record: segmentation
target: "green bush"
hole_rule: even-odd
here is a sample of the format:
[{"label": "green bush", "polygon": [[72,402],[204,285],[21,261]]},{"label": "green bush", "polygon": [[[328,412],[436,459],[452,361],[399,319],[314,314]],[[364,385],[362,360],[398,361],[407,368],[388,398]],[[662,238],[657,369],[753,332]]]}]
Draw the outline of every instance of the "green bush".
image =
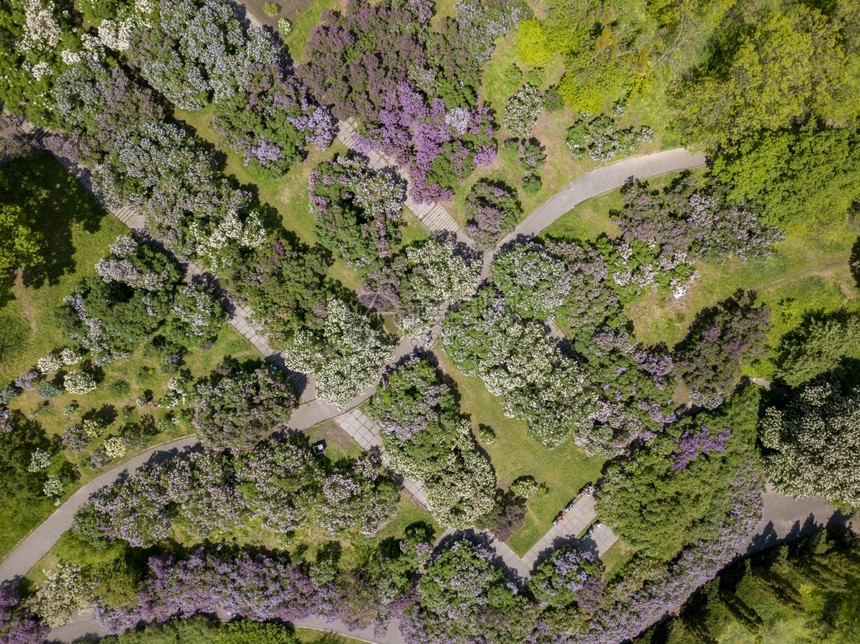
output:
[{"label": "green bush", "polygon": [[540,191],[542,187],[542,181],[539,175],[528,175],[523,180],[522,186],[525,193],[529,195],[533,195]]},{"label": "green bush", "polygon": [[266,2],[263,7],[264,13],[269,16],[273,16],[277,15],[280,11],[279,5],[273,2]]}]

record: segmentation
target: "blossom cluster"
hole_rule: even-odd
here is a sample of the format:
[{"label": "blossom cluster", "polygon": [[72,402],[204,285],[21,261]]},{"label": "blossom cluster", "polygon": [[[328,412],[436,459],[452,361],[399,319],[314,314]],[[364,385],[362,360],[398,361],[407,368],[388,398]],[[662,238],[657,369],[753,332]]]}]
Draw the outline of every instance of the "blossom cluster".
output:
[{"label": "blossom cluster", "polygon": [[135,472],[96,492],[76,515],[73,528],[80,537],[96,544],[122,539],[134,547],[148,547],[166,538],[175,526],[198,538],[213,538],[256,517],[262,518],[266,527],[276,532],[291,532],[311,518],[333,536],[343,536],[355,531],[371,537],[388,521],[399,499],[398,487],[370,455],[344,460],[331,469],[313,457],[306,437],[277,434],[244,453],[218,452],[203,447],[189,448],[165,457],[156,455]]},{"label": "blossom cluster", "polygon": [[388,263],[377,268],[367,276],[359,297],[361,304],[370,309],[394,315],[397,326],[407,336],[417,336],[428,329],[447,306],[455,304],[473,295],[477,289],[480,271],[480,264],[475,256],[453,240],[432,238],[422,243],[408,246]]},{"label": "blossom cluster", "polygon": [[378,149],[395,158],[408,169],[412,180],[411,195],[418,202],[432,202],[451,198],[455,185],[463,180],[477,167],[490,165],[495,157],[494,126],[488,110],[476,104],[483,66],[493,49],[494,41],[526,15],[523,2],[460,2],[454,19],[443,20],[440,32],[426,28],[432,12],[430,3],[389,0],[371,5],[350,5],[345,13],[328,13],[325,22],[314,30],[308,43],[307,62],[298,71],[315,95],[341,119],[357,118],[362,126],[360,141],[365,150]]},{"label": "blossom cluster", "polygon": [[612,118],[604,113],[590,120],[584,118],[577,121],[568,131],[566,139],[566,145],[576,159],[583,159],[587,156],[596,161],[606,161],[618,156],[627,156],[633,154],[641,142],[649,142],[653,140],[653,130],[647,126],[622,128],[618,127]]},{"label": "blossom cluster", "polygon": [[565,356],[557,344],[547,333],[543,324],[519,316],[490,285],[479,290],[476,296],[448,314],[443,322],[443,344],[448,355],[462,372],[481,377],[491,394],[501,396],[506,415],[526,419],[533,435],[546,445],[556,446],[568,439],[575,426],[586,421],[595,397],[584,370],[578,362]]},{"label": "blossom cluster", "polygon": [[368,410],[380,425],[383,444],[383,459],[395,472],[422,482],[428,497],[428,508],[435,519],[443,525],[457,529],[473,527],[479,518],[492,508],[495,478],[489,459],[478,448],[473,437],[469,420],[461,416],[454,394],[442,380],[438,371],[423,358],[411,358],[387,373]]},{"label": "blossom cluster", "polygon": [[354,311],[339,298],[330,297],[327,303],[325,320],[321,331],[299,329],[286,350],[285,360],[293,368],[314,373],[316,377],[316,393],[320,398],[343,406],[378,380],[380,370],[392,353],[392,345],[388,336],[373,326],[368,318]]},{"label": "blossom cluster", "polygon": [[405,199],[404,181],[390,169],[378,172],[371,169],[365,157],[339,155],[332,160],[322,163],[309,174],[310,209],[317,219],[313,228],[319,243],[349,264],[358,268],[366,268],[380,258],[388,258],[400,240],[399,224]]}]

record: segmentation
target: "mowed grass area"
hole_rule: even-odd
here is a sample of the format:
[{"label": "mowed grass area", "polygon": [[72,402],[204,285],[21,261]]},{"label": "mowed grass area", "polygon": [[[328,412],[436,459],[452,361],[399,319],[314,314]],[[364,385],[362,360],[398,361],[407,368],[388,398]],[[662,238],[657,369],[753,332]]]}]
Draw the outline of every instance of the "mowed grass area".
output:
[{"label": "mowed grass area", "polygon": [[[34,367],[37,360],[69,344],[54,313],[81,278],[94,272],[94,266],[118,235],[127,234],[129,230],[111,215],[49,155],[45,154],[36,159],[19,163],[16,167],[21,174],[21,206],[33,209],[51,248],[47,266],[41,273],[19,272],[0,310],[0,387],[5,386],[22,373]],[[88,455],[127,422],[118,417],[129,407],[135,410],[128,415],[129,423],[148,413],[157,421],[167,413],[155,407],[136,408],[135,400],[146,390],[151,390],[156,401],[166,393],[170,374],[164,372],[159,360],[145,344],[129,356],[98,369],[98,388],[85,395],[61,394],[48,400],[40,399],[35,390],[24,392],[8,406],[35,422],[54,442],[53,453],[60,451],[59,436],[87,412],[94,412],[111,423],[85,453],[62,452],[79,471],[80,480],[66,486],[64,500],[79,486],[99,474],[87,465]],[[37,503],[9,498],[0,507],[0,556],[5,556],[35,527],[47,518],[55,508],[53,501],[46,498]],[[225,326],[208,350],[192,350],[187,353],[184,366],[196,378],[207,374],[229,354],[239,358],[260,357],[251,345],[229,326]],[[193,432],[189,426],[180,423],[145,439],[145,445],[128,450],[127,458],[147,447]],[[79,411],[67,416],[63,409],[73,401],[79,403]]]},{"label": "mowed grass area", "polygon": [[[848,228],[847,221],[838,220],[824,224],[816,222],[787,229],[785,240],[775,245],[772,257],[744,263],[736,259],[721,263],[696,261],[698,276],[684,297],[676,300],[671,294],[647,292],[627,306],[627,314],[633,322],[637,338],[647,344],[665,343],[670,347],[681,340],[698,312],[728,297],[738,289],[754,290],[771,311],[771,328],[768,334],[768,344],[775,348],[782,336],[796,326],[806,314],[860,306],[860,293],[849,269],[849,258],[858,234]],[[577,205],[544,231],[542,236],[560,239],[593,239],[604,233],[611,237],[618,234],[618,228],[610,222],[611,212],[623,206],[619,189]],[[770,376],[774,367],[768,359],[745,367],[747,375]],[[680,175],[674,174],[652,179],[649,184],[660,189]],[[693,177],[702,177],[705,170],[695,170]]]},{"label": "mowed grass area", "polygon": [[474,431],[482,424],[491,427],[497,436],[492,444],[480,444],[489,456],[495,471],[498,487],[505,488],[517,477],[531,475],[539,482],[546,484],[549,490],[545,496],[536,496],[528,501],[526,523],[507,543],[519,555],[525,554],[552,526],[552,520],[586,483],[598,481],[604,460],[599,457],[587,457],[582,449],[576,446],[572,440],[555,449],[547,448],[528,435],[525,421],[504,416],[500,399],[490,394],[479,378],[465,376],[456,369],[441,350],[435,350],[440,368],[455,381],[460,398],[460,406],[463,413],[470,416]]}]

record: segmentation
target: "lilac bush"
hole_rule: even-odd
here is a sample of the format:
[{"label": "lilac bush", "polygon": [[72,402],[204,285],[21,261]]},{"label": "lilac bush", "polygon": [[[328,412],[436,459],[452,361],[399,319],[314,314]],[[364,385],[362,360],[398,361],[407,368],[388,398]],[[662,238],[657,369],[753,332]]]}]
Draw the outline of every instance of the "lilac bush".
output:
[{"label": "lilac bush", "polygon": [[203,443],[215,449],[230,449],[234,451],[247,451],[266,435],[285,427],[298,400],[294,385],[273,365],[243,366],[233,361],[226,361],[215,369],[209,378],[197,383],[191,400],[194,410],[193,423]]},{"label": "lilac bush", "polygon": [[133,474],[124,474],[114,483],[95,492],[75,516],[73,529],[79,537],[98,547],[112,541],[121,540],[134,547],[150,547],[165,539],[175,531],[201,539],[217,540],[233,529],[259,519],[264,527],[275,532],[288,533],[311,520],[334,536],[347,536],[356,533],[372,536],[392,515],[399,499],[398,488],[372,455],[343,459],[332,465],[313,457],[307,437],[278,434],[243,453],[218,452],[199,446],[166,455],[155,455]]},{"label": "lilac bush", "polygon": [[634,241],[659,245],[662,256],[670,257],[679,254],[687,254],[711,261],[722,262],[735,256],[744,261],[758,257],[766,257],[772,253],[771,246],[784,238],[777,228],[765,225],[748,205],[728,201],[725,186],[711,182],[703,188],[696,187],[690,178],[675,182],[661,192],[650,189],[647,182],[633,181],[623,187],[624,205],[621,211],[614,213],[614,222],[621,227],[623,236],[630,244]]},{"label": "lilac bush", "polygon": [[406,335],[417,335],[426,331],[445,308],[473,295],[478,286],[480,267],[477,256],[468,252],[452,239],[441,241],[434,238],[418,244],[411,244],[387,263],[378,267],[368,274],[360,292],[359,301],[368,308],[393,315],[398,328]]},{"label": "lilac bush", "polygon": [[764,338],[769,326],[770,312],[764,305],[757,306],[755,293],[750,291],[738,291],[734,295],[699,313],[691,325],[686,337],[676,348],[676,361],[678,373],[690,391],[694,403],[709,408],[717,407],[732,390],[741,374],[741,359],[750,361],[763,357],[765,348]]},{"label": "lilac bush", "polygon": [[313,504],[318,495],[323,476],[305,440],[277,435],[271,439],[259,444],[257,448],[245,454],[236,464],[236,476],[239,490],[252,518],[261,520],[264,527],[275,532],[288,533],[304,523]]},{"label": "lilac bush", "polygon": [[375,457],[370,454],[363,454],[353,461],[335,464],[334,469],[326,475],[322,482],[320,493],[314,506],[314,512],[317,523],[333,536],[342,536],[356,531],[365,536],[373,536],[393,515],[400,496],[399,489],[392,479],[384,472]]},{"label": "lilac bush", "polygon": [[442,381],[440,373],[425,359],[412,358],[389,370],[367,411],[380,425],[384,460],[393,471],[421,482],[428,496],[427,506],[435,519],[444,526],[459,529],[471,527],[492,508],[495,478],[489,459],[476,445],[469,420],[462,416],[453,391]]},{"label": "lilac bush", "polygon": [[467,218],[465,230],[469,236],[473,238],[478,247],[485,250],[493,247],[504,235],[513,230],[522,213],[522,207],[518,199],[516,190],[504,184],[481,179],[472,188],[465,204]]},{"label": "lilac bush", "polygon": [[506,304],[515,310],[524,317],[542,320],[553,317],[554,312],[565,303],[571,287],[570,273],[562,260],[552,255],[545,246],[532,242],[528,242],[515,245],[495,257],[491,270],[491,279],[504,295]]},{"label": "lilac bush", "polygon": [[426,566],[424,573],[418,582],[416,600],[405,612],[401,620],[401,631],[409,644],[464,642],[525,642],[533,627],[534,613],[525,597],[518,595],[512,586],[507,583],[501,570],[492,563],[495,553],[487,547],[460,540],[439,550]]},{"label": "lilac bush", "polygon": [[565,355],[543,325],[533,320],[524,319],[505,303],[504,298],[491,285],[478,290],[476,296],[445,316],[442,327],[444,350],[463,374],[480,376],[491,394],[501,396],[505,415],[526,419],[531,434],[546,445],[554,447],[568,440],[575,426],[586,422],[596,396],[581,364]]},{"label": "lilac bush", "polygon": [[604,590],[605,584],[603,580],[603,565],[596,553],[582,548],[581,543],[577,542],[554,550],[548,558],[538,564],[532,574],[529,587],[539,601],[545,602],[556,608],[566,608],[575,602],[579,609],[591,612],[597,609],[599,600]]},{"label": "lilac bush", "polygon": [[48,626],[40,622],[33,612],[22,605],[17,592],[9,586],[0,588],[0,637],[8,644],[41,644],[48,636],[50,630]]},{"label": "lilac bush", "polygon": [[411,196],[421,203],[450,199],[454,187],[477,167],[491,164],[495,156],[494,127],[488,110],[476,104],[483,66],[492,52],[494,42],[524,16],[524,3],[484,2],[460,2],[456,18],[444,20],[438,32],[427,28],[432,12],[430,3],[390,0],[372,5],[349,5],[345,13],[329,12],[323,24],[314,30],[308,43],[307,62],[298,71],[313,92],[339,119],[356,118],[362,126],[358,140],[365,150],[377,149],[396,158],[400,164],[408,168],[413,182]]},{"label": "lilac bush", "polygon": [[201,548],[185,559],[177,560],[168,555],[149,558],[149,572],[133,604],[116,608],[100,606],[95,618],[110,631],[116,633],[133,627],[142,622],[162,623],[176,617],[186,617],[200,613],[220,613],[260,621],[278,620],[288,622],[316,613],[323,612],[332,594],[331,585],[318,585],[297,566],[290,564],[288,559],[241,553],[236,556],[207,554]]},{"label": "lilac bush", "polygon": [[305,157],[304,149],[313,143],[320,150],[329,146],[336,135],[335,122],[328,110],[316,104],[305,86],[292,75],[285,75],[276,63],[265,65],[256,62],[250,66],[247,89],[215,104],[215,115],[212,125],[227,146],[243,155],[246,164],[261,168],[271,175],[280,175]]},{"label": "lilac bush", "polygon": [[320,244],[355,268],[366,268],[380,258],[388,258],[400,241],[399,225],[405,198],[405,191],[402,180],[391,170],[377,172],[372,170],[365,157],[337,155],[333,160],[321,164],[309,175],[309,191],[311,212],[316,216],[314,231]]}]

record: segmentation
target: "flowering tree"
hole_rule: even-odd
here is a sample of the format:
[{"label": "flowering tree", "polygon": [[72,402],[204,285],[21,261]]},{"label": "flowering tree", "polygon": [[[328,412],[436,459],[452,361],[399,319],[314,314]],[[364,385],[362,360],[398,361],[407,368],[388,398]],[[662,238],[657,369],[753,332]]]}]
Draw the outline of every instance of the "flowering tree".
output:
[{"label": "flowering tree", "polygon": [[48,636],[49,627],[39,621],[29,608],[22,606],[18,594],[10,587],[0,588],[0,636],[9,644],[40,644]]},{"label": "flowering tree", "polygon": [[[85,277],[72,293],[65,298],[60,313],[68,334],[80,347],[89,351],[97,365],[105,364],[130,353],[158,330],[162,330],[175,342],[184,345],[213,340],[226,320],[226,313],[210,292],[200,286],[183,284],[176,266],[166,255],[129,236],[120,236],[111,247],[110,253],[96,263],[96,276]],[[65,381],[74,385],[82,377],[71,371]],[[68,359],[77,361],[80,357],[69,353]]]},{"label": "flowering tree", "polygon": [[276,62],[249,64],[247,90],[234,93],[230,98],[218,101],[215,105],[215,117],[212,122],[213,128],[221,134],[224,143],[244,156],[246,165],[262,168],[269,175],[280,175],[307,156],[304,149],[312,144],[319,149],[325,149],[335,138],[335,122],[328,110],[316,104],[306,88],[295,76],[286,75]]},{"label": "flowering tree", "polygon": [[91,2],[86,9],[90,19],[98,26],[100,39],[106,47],[123,52],[154,88],[180,109],[198,110],[213,102],[215,106],[214,128],[222,135],[225,144],[243,155],[247,162],[278,176],[305,157],[304,147],[312,143],[323,149],[334,139],[334,122],[328,110],[317,105],[304,87],[283,62],[287,57],[272,34],[258,27],[245,25],[228,2],[221,0],[185,0],[157,2],[148,0],[134,3]]},{"label": "flowering tree", "polygon": [[187,559],[177,560],[167,555],[149,558],[149,574],[133,604],[113,609],[101,607],[95,617],[112,632],[118,632],[135,626],[141,622],[164,622],[178,615],[188,616],[200,613],[211,614],[217,612],[244,617],[256,621],[278,620],[288,622],[304,617],[324,607],[332,592],[330,585],[319,585],[286,559],[241,553],[235,556],[206,554],[202,549],[192,553]]},{"label": "flowering tree", "polygon": [[543,245],[532,242],[517,245],[495,257],[491,270],[491,278],[505,297],[505,303],[523,317],[544,320],[552,316],[557,309],[563,305],[570,291],[571,281],[569,272],[564,262],[551,254]]},{"label": "flowering tree", "polygon": [[296,331],[303,328],[319,331],[323,327],[328,293],[325,280],[329,264],[324,256],[284,235],[277,235],[260,247],[237,268],[236,291],[250,304],[254,319],[266,332],[267,336],[272,343],[283,346],[291,341]]},{"label": "flowering tree", "polygon": [[367,308],[394,314],[397,325],[407,335],[416,335],[429,328],[446,306],[454,304],[473,295],[477,288],[480,270],[480,265],[476,257],[465,252],[451,239],[441,241],[434,238],[422,243],[408,246],[388,263],[370,273],[362,287],[360,302]]},{"label": "flowering tree", "polygon": [[697,404],[712,408],[718,406],[726,395],[730,393],[740,375],[740,361],[743,356],[747,361],[763,356],[763,337],[769,326],[769,310],[763,306],[755,306],[755,293],[739,291],[731,297],[700,313],[693,322],[684,341],[676,347],[676,358],[679,374],[691,392],[693,401]]},{"label": "flowering tree", "polygon": [[394,471],[422,482],[428,497],[428,507],[435,519],[445,526],[460,529],[474,526],[479,518],[492,508],[495,477],[487,456],[479,451],[472,435],[470,420],[461,416],[454,395],[435,368],[424,359],[412,358],[387,373],[368,411],[382,428],[383,458]]},{"label": "flowering tree", "polygon": [[667,427],[664,433],[651,439],[628,458],[619,458],[607,467],[597,495],[597,513],[627,542],[655,557],[668,562],[688,543],[713,538],[718,534],[719,518],[730,512],[728,489],[740,468],[753,458],[758,407],[758,392],[750,387],[729,398],[720,410],[696,414]]},{"label": "flowering tree", "polygon": [[373,536],[394,514],[400,495],[396,484],[382,469],[378,461],[370,454],[364,454],[353,461],[336,463],[332,472],[328,473],[323,480],[315,508],[316,521],[333,536],[345,535],[356,531],[365,536]]},{"label": "flowering tree", "polygon": [[342,300],[332,297],[327,303],[325,320],[322,331],[316,334],[304,329],[298,331],[293,342],[287,349],[287,363],[299,370],[315,373],[316,379],[316,392],[319,397],[341,405],[346,405],[350,400],[377,381],[381,367],[391,355],[392,347],[388,338],[383,332],[374,328],[366,317],[352,311]]},{"label": "flowering tree", "polygon": [[771,246],[785,238],[777,228],[765,225],[748,204],[733,202],[728,199],[726,186],[712,181],[704,187],[697,187],[688,177],[674,182],[661,192],[650,189],[647,183],[635,180],[626,184],[622,191],[625,200],[622,209],[614,214],[614,221],[621,227],[624,238],[630,243],[659,244],[662,263],[672,263],[674,257],[690,255],[711,261],[724,261],[735,256],[745,261],[752,258],[769,256],[772,252]]},{"label": "flowering tree", "polygon": [[792,392],[788,403],[782,411],[770,406],[766,409],[759,428],[761,442],[768,450],[764,459],[765,470],[771,483],[778,491],[794,496],[822,495],[834,502],[840,502],[855,506],[860,505],[860,483],[857,479],[855,463],[860,444],[860,388],[850,388],[837,381],[819,379],[804,385]]},{"label": "flowering tree", "polygon": [[443,321],[443,342],[446,352],[462,372],[481,377],[491,394],[502,396],[506,416],[525,418],[534,437],[549,446],[559,445],[569,438],[574,426],[585,421],[593,404],[594,395],[587,383],[586,375],[578,363],[564,355],[542,325],[519,317],[491,287],[485,287],[457,310],[450,312]]},{"label": "flowering tree", "polygon": [[567,146],[575,158],[583,159],[587,156],[594,160],[604,161],[609,160],[616,156],[625,156],[635,153],[640,143],[653,141],[653,130],[646,125],[639,128],[619,128],[611,117],[605,114],[601,114],[591,120],[581,118],[568,130],[566,140]]},{"label": "flowering tree", "polygon": [[305,437],[276,435],[270,439],[262,442],[253,450],[243,455],[236,465],[236,475],[239,489],[252,518],[261,519],[265,527],[276,532],[287,533],[303,524],[319,493],[323,475],[314,458]]},{"label": "flowering tree", "polygon": [[410,644],[421,642],[463,642],[481,640],[499,642],[525,641],[532,629],[533,615],[525,598],[512,592],[506,583],[502,571],[493,564],[494,552],[481,545],[473,545],[464,539],[443,548],[432,558],[418,584],[418,601],[407,609],[401,621],[401,630]]},{"label": "flowering tree", "polygon": [[166,538],[174,531],[200,539],[218,539],[226,531],[260,518],[265,528],[282,533],[290,532],[312,520],[333,535],[346,536],[359,532],[368,536],[374,534],[392,515],[399,496],[396,485],[371,456],[341,460],[333,466],[313,457],[306,437],[277,434],[246,452],[218,452],[199,446],[165,457],[156,455],[135,472],[94,493],[87,504],[76,513],[73,528],[80,537],[98,547],[110,541],[122,540],[134,547],[149,547]]},{"label": "flowering tree", "polygon": [[549,557],[537,565],[531,577],[530,587],[536,598],[557,608],[565,608],[575,603],[582,610],[594,611],[598,606],[598,600],[604,589],[603,574],[603,565],[595,552],[581,548],[579,543],[563,546],[553,551]]},{"label": "flowering tree", "polygon": [[514,189],[504,184],[493,182],[487,179],[481,179],[473,187],[465,203],[465,209],[467,216],[466,231],[475,241],[477,246],[482,249],[490,249],[506,234],[513,230],[522,213],[522,207]]},{"label": "flowering tree", "polygon": [[272,365],[244,367],[233,361],[226,361],[214,370],[211,376],[196,385],[193,400],[194,415],[192,422],[204,443],[216,449],[248,450],[266,435],[285,427],[297,402],[295,387]]},{"label": "flowering tree", "polygon": [[514,96],[510,98],[505,108],[502,121],[502,125],[516,135],[522,137],[527,137],[531,135],[540,112],[543,106],[543,97],[539,89],[529,83],[519,89]]},{"label": "flowering tree", "polygon": [[401,179],[391,170],[379,172],[373,171],[364,157],[339,155],[332,160],[321,164],[309,175],[310,207],[316,218],[314,231],[321,245],[357,268],[364,268],[374,263],[377,258],[387,258],[400,241],[399,226],[405,194]]},{"label": "flowering tree", "polygon": [[433,6],[425,0],[389,0],[371,5],[350,6],[345,13],[328,13],[325,22],[312,33],[307,48],[308,63],[299,68],[299,73],[314,93],[340,119],[356,117],[364,127],[360,141],[366,149],[375,148],[393,156],[411,171],[412,197],[425,203],[452,197],[454,187],[477,167],[491,164],[495,156],[494,130],[489,111],[475,103],[483,67],[492,53],[493,41],[517,23],[526,12],[524,3],[462,1],[458,5],[456,19],[445,20],[438,34],[428,28]]}]

